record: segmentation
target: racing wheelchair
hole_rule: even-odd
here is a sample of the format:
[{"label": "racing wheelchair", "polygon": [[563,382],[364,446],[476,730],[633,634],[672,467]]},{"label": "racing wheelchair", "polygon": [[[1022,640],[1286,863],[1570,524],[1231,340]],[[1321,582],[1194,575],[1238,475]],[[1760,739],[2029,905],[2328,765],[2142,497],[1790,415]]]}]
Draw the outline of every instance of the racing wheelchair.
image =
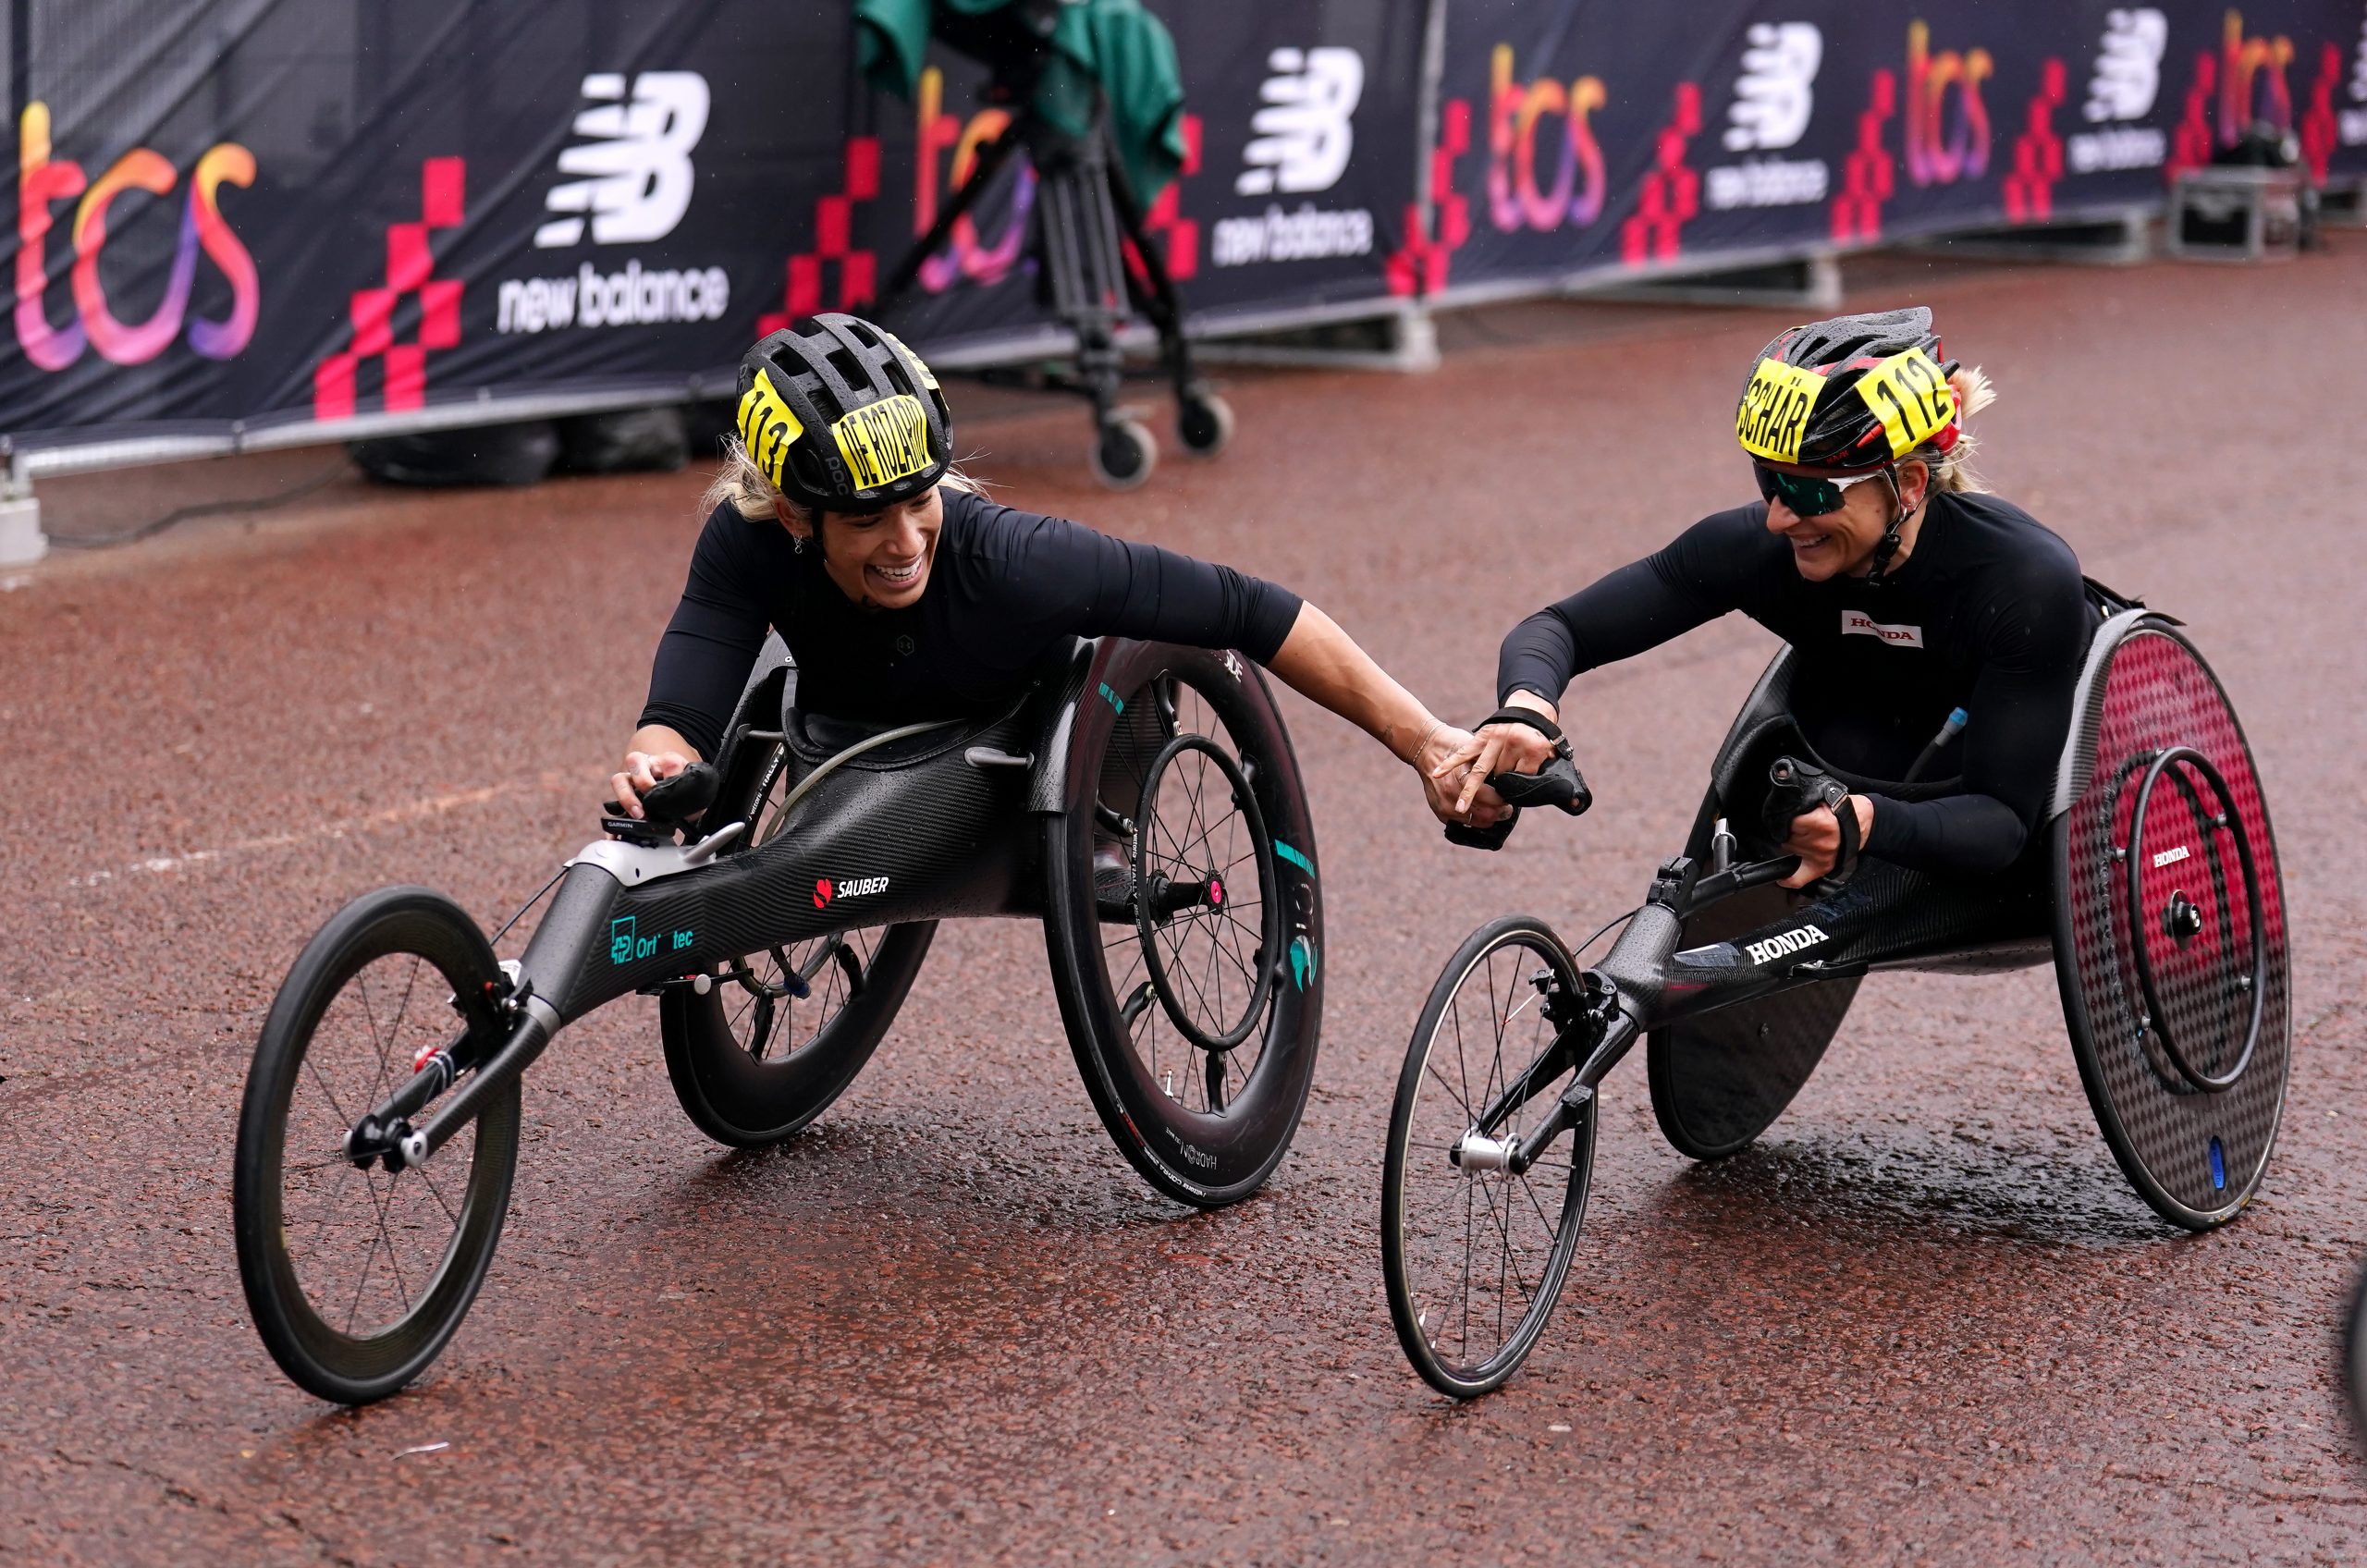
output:
[{"label": "racing wheelchair", "polygon": [[297,959],[264,1023],[242,1102],[234,1182],[236,1243],[246,1297],[265,1346],[292,1380],[325,1400],[356,1404],[389,1395],[422,1372],[448,1343],[481,1287],[505,1218],[521,1132],[521,1076],[563,1026],[626,993],[656,994],[668,1072],[682,1109],[709,1137],[736,1147],[774,1144],[807,1125],[847,1089],[889,1029],[944,917],[1039,918],[1067,1036],[1097,1113],[1126,1158],[1159,1192],[1198,1208],[1234,1203],[1258,1188],[1287,1152],[1312,1082],[1322,1003],[1322,923],[1311,823],[1294,753],[1260,669],[1239,655],[1107,638],[1076,643],[1004,711],[986,719],[865,729],[797,709],[794,666],[777,640],[767,644],[716,757],[647,794],[644,820],[606,816],[611,834],[568,860],[521,960],[497,962],[489,937],[450,900],[421,887],[391,887],[358,898],[327,922]]},{"label": "racing wheelchair", "polygon": [[[1951,792],[1956,782],[1883,781],[1851,775],[1817,758],[1791,714],[1792,653],[1779,652],[1728,730],[1684,852],[1665,862],[1605,957],[1588,969],[1545,921],[1509,915],[1475,930],[1441,972],[1416,1026],[1396,1090],[1384,1170],[1381,1250],[1392,1322],[1402,1347],[1424,1380],[1450,1396],[1470,1399],[1502,1385],[1536,1345],[1570,1269],[1590,1187],[1600,1083],[1639,1037],[1646,1040],[1650,1097],[1662,1133],[1679,1152],[1706,1162],[1742,1150],[1783,1112],[1821,1061],[1865,974],[1879,968],[1980,974],[2054,962],[2079,1074],[2105,1140],[2135,1191],[2169,1222],[2200,1231],[2233,1219],[2262,1182],[2284,1104],[2289,1042],[2288,956],[2275,845],[2251,753],[2220,685],[2177,620],[2090,584],[2099,622],[2079,682],[2046,821],[2018,864],[1996,878],[1938,879],[1869,857],[1848,867],[1856,845],[1845,815],[1845,874],[1796,892],[1777,886],[1799,863],[1779,848],[1792,817],[1860,790],[1913,800]],[[1530,778],[1529,798],[1583,810],[1585,790],[1566,763],[1561,798]]]}]

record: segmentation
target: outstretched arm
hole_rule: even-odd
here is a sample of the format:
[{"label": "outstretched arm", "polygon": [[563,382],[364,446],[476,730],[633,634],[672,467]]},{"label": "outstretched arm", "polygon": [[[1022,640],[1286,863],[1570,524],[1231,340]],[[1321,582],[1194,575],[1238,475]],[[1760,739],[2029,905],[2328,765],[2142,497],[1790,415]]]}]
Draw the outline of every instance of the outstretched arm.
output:
[{"label": "outstretched arm", "polygon": [[1365,730],[1420,774],[1430,806],[1444,820],[1490,824],[1502,809],[1490,793],[1469,815],[1450,809],[1462,779],[1456,771],[1443,787],[1430,773],[1468,737],[1438,718],[1382,668],[1325,613],[1277,584],[1155,545],[1115,538],[1062,520],[1001,511],[1018,545],[1009,560],[1012,597],[1032,603],[1046,624],[1079,635],[1115,634],[1213,649],[1238,648],[1304,695]]},{"label": "outstretched arm", "polygon": [[[1444,820],[1463,820],[1462,814],[1448,807],[1460,777],[1441,783],[1432,774],[1468,740],[1466,732],[1437,717],[1375,661],[1318,606],[1304,602],[1286,637],[1266,667],[1294,690],[1370,734],[1396,757],[1420,772],[1433,810]],[[1470,818],[1484,827],[1494,821],[1498,808],[1483,804]]]}]

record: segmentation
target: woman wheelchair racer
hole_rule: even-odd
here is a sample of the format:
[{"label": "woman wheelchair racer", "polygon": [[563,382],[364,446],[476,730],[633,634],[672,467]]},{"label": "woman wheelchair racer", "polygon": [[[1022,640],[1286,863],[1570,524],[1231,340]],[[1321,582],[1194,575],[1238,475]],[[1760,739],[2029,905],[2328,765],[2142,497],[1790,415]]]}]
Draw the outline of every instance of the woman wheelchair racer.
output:
[{"label": "woman wheelchair racer", "polygon": [[1492,771],[1535,772],[1563,747],[1557,708],[1575,675],[1646,651],[1734,609],[1743,611],[1794,647],[1793,706],[1805,739],[1824,760],[1867,779],[1960,778],[1958,789],[1913,802],[1868,791],[1847,796],[1848,821],[1821,807],[1794,819],[1783,849],[1802,858],[1787,886],[1805,886],[1865,853],[1928,874],[1999,874],[2017,862],[2046,803],[2094,617],[2071,547],[2017,507],[1989,493],[1969,468],[1965,420],[1993,398],[1984,375],[1946,360],[1927,308],[1824,320],[1784,332],[1760,352],[1742,395],[1735,425],[1763,500],[1703,518],[1666,546],[1526,619],[1504,638],[1498,671],[1499,712],[1432,773],[1439,782],[1463,773],[1453,809],[1485,827],[1507,809],[1483,783]]},{"label": "woman wheelchair racer", "polygon": [[711,512],[693,554],[686,588],[656,653],[647,703],[611,787],[627,815],[643,816],[642,794],[719,749],[725,726],[770,627],[781,634],[798,667],[797,705],[807,712],[863,723],[906,723],[987,714],[1018,692],[1048,652],[1070,637],[1112,635],[1245,653],[1309,699],[1358,725],[1421,775],[1436,813],[1458,775],[1446,763],[1470,738],[1435,717],[1319,609],[1283,588],[1220,565],[990,502],[951,461],[950,415],[935,374],[890,332],[849,314],[810,316],[757,342],[741,362],[738,438],[705,499]]}]

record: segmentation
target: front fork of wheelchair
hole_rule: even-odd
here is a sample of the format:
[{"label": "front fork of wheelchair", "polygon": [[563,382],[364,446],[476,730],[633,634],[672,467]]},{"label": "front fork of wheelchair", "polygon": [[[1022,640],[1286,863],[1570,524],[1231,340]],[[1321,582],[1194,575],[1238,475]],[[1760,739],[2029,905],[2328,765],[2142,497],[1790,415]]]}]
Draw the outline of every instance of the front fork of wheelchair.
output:
[{"label": "front fork of wheelchair", "polygon": [[[1579,974],[1576,993],[1568,993],[1550,970],[1533,976],[1545,1016],[1557,1028],[1553,1043],[1485,1107],[1448,1158],[1459,1168],[1524,1174],[1559,1137],[1591,1114],[1595,1087],[1642,1035],[1649,1015],[1660,998],[1666,964],[1682,931],[1682,913],[1706,884],[1690,859],[1677,857],[1661,865],[1644,900],[1600,963]],[[1552,1109],[1534,1129],[1517,1139],[1498,1139],[1494,1134],[1538,1090],[1575,1066],[1576,1073]],[[1785,874],[1797,863],[1787,858],[1760,866],[1729,869],[1718,875],[1721,881]]]},{"label": "front fork of wheelchair", "polygon": [[[1640,1035],[1642,1027],[1623,1003],[1617,986],[1600,969],[1582,972],[1578,995],[1567,994],[1551,974],[1539,974],[1531,981],[1541,994],[1544,1013],[1558,1030],[1552,1046],[1483,1108],[1459,1144],[1447,1154],[1451,1163],[1466,1171],[1501,1170],[1515,1176],[1525,1174],[1557,1140],[1591,1114],[1596,1086]],[[1493,1134],[1537,1093],[1537,1085],[1550,1084],[1575,1064],[1578,1070],[1571,1084],[1559,1095],[1552,1109],[1527,1135],[1500,1139]]]}]

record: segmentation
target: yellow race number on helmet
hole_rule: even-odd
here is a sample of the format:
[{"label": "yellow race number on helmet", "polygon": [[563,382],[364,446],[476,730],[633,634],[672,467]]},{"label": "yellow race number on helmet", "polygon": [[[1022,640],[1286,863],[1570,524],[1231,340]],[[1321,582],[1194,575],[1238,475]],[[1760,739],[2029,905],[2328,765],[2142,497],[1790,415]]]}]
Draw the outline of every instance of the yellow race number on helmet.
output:
[{"label": "yellow race number on helmet", "polygon": [[926,413],[919,400],[909,394],[900,394],[853,409],[831,426],[833,436],[858,490],[877,489],[928,468],[931,464]]},{"label": "yellow race number on helmet", "polygon": [[756,371],[751,386],[741,398],[737,411],[738,427],[747,452],[776,486],[782,484],[789,447],[803,435],[803,426],[775,389],[766,371]]},{"label": "yellow race number on helmet", "polygon": [[1883,425],[1892,458],[1902,458],[1956,420],[1957,410],[1956,396],[1940,367],[1921,348],[1912,348],[1890,357],[1858,379],[1854,389]]},{"label": "yellow race number on helmet", "polygon": [[1825,381],[1819,374],[1770,358],[1760,361],[1739,406],[1735,434],[1742,447],[1754,456],[1779,462],[1797,462],[1814,402]]}]

